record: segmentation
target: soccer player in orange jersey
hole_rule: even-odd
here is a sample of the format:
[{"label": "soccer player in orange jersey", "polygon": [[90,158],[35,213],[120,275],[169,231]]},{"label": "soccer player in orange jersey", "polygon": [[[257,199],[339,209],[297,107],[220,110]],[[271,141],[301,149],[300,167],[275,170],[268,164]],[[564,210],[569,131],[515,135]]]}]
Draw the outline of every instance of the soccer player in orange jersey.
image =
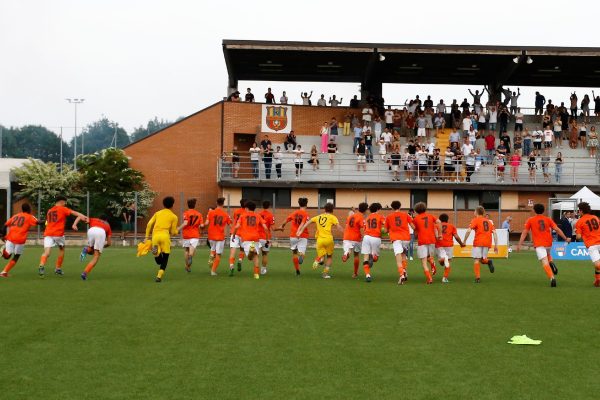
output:
[{"label": "soccer player in orange jersey", "polygon": [[[225,228],[226,226],[231,224],[232,220],[229,216],[223,209],[225,198],[221,197],[217,199],[217,204],[216,208],[209,211],[206,218],[205,226],[208,226],[207,232],[210,248],[209,265],[211,268],[211,275],[216,274],[216,271],[220,262],[221,256],[224,250]],[[232,264],[230,268],[229,276],[233,276],[234,269]]]},{"label": "soccer player in orange jersey", "polygon": [[451,269],[450,261],[453,257],[453,252],[454,240],[455,238],[461,247],[466,247],[457,233],[456,227],[452,224],[448,222],[449,216],[445,213],[440,215],[439,219],[441,223],[441,239],[436,241],[436,247],[438,258],[440,265],[444,266],[444,272],[442,280],[442,283],[449,283],[448,277]]},{"label": "soccer player in orange jersey", "polygon": [[591,259],[595,267],[595,277],[594,286],[600,287],[600,220],[598,217],[591,213],[591,208],[588,202],[582,202],[578,204],[579,211],[582,215],[575,225],[577,239],[582,240],[587,248]]},{"label": "soccer player in orange jersey", "polygon": [[371,270],[373,263],[378,261],[381,242],[381,235],[386,232],[385,227],[385,217],[377,212],[382,208],[381,203],[372,203],[369,207],[370,215],[364,220],[365,229],[361,247],[361,253],[363,256],[363,268],[366,276],[365,281],[370,282],[372,281]]},{"label": "soccer player in orange jersey", "polygon": [[303,262],[307,247],[309,234],[308,229],[304,229],[299,237],[297,236],[297,232],[300,227],[310,219],[306,209],[308,202],[308,198],[299,198],[298,203],[300,208],[289,215],[284,223],[278,228],[273,231],[283,231],[287,223],[291,221],[290,240],[290,248],[292,252],[292,260],[297,277],[300,275],[300,266]]},{"label": "soccer player in orange jersey", "polygon": [[[93,255],[92,259],[86,266],[81,275],[81,279],[85,281],[88,277],[88,275],[96,265],[104,248],[111,245],[112,230],[108,222],[108,215],[102,215],[98,218],[89,218],[89,228],[87,232],[88,240],[88,244],[84,246],[80,256],[80,261],[83,261],[87,255]],[[74,223],[75,226],[79,222],[80,218],[78,217]]]},{"label": "soccer player in orange jersey", "polygon": [[[43,224],[43,221],[38,221],[31,213],[31,208],[29,204],[25,203],[21,205],[22,212],[14,215],[5,223],[2,229],[2,238],[5,242],[0,251],[3,258],[8,259],[13,256],[0,274],[0,277],[8,277],[10,271],[15,265],[23,253],[25,243],[27,239],[27,235],[30,227]],[[8,234],[5,232],[8,227]]]},{"label": "soccer player in orange jersey", "polygon": [[401,203],[396,200],[391,202],[391,206],[393,212],[386,217],[385,228],[389,233],[389,237],[392,244],[397,266],[399,277],[398,284],[403,285],[406,280],[406,269],[408,264],[407,257],[411,236],[409,227],[414,229],[413,219],[408,213],[400,211]]},{"label": "soccer player in orange jersey", "polygon": [[246,201],[246,210],[238,219],[233,231],[233,235],[238,235],[241,239],[241,247],[248,256],[248,260],[253,262],[254,268],[254,279],[260,279],[259,268],[259,260],[258,253],[261,248],[260,240],[259,226],[263,228],[267,234],[267,239],[270,239],[270,231],[262,218],[259,214],[255,212],[256,208],[256,204],[251,201]]},{"label": "soccer player in orange jersey", "polygon": [[417,214],[413,219],[414,230],[417,237],[417,241],[418,245],[417,250],[417,255],[421,260],[422,265],[426,279],[426,284],[433,284],[432,274],[433,272],[429,269],[428,262],[431,266],[431,262],[435,253],[435,241],[441,239],[441,224],[440,220],[427,212],[427,204],[420,202],[414,205],[414,209]]},{"label": "soccer player in orange jersey", "polygon": [[[73,215],[88,223],[87,217],[80,213],[72,210],[66,207],[67,199],[63,196],[57,196],[55,205],[48,210],[46,218],[46,227],[44,233],[44,250],[40,260],[39,271],[40,278],[45,276],[45,265],[50,254],[52,247],[58,246],[59,252],[55,267],[55,274],[63,276],[62,265],[64,258],[64,253],[65,239],[64,235],[66,219],[69,215]],[[78,230],[77,225],[72,225],[73,230]]]},{"label": "soccer player in orange jersey", "polygon": [[[203,226],[203,217],[201,213],[195,210],[197,199],[193,198],[187,200],[188,209],[183,214],[183,223],[176,230],[181,231],[183,242],[185,262],[185,269],[188,273],[191,272],[191,267],[196,248],[198,246],[200,237],[200,230]],[[216,275],[216,272],[211,271],[211,275]]]},{"label": "soccer player in orange jersey", "polygon": [[265,275],[268,271],[267,269],[268,261],[268,253],[270,249],[270,242],[268,238],[272,237],[271,236],[271,232],[272,227],[275,223],[274,216],[269,210],[271,206],[270,201],[263,201],[263,210],[259,214],[263,219],[268,229],[268,232],[266,231],[259,225],[260,242],[261,252],[261,275]]},{"label": "soccer player in orange jersey", "polygon": [[474,262],[475,283],[480,283],[480,263],[487,264],[491,274],[495,271],[493,261],[487,257],[489,249],[494,243],[494,252],[498,253],[498,240],[494,225],[489,218],[485,216],[485,208],[479,205],[474,212],[475,218],[473,218],[467,230],[463,239],[463,243],[467,244],[467,240],[471,233],[471,231],[475,231],[475,236],[472,249],[472,255]]},{"label": "soccer player in orange jersey", "polygon": [[[241,242],[240,238],[233,235],[231,235],[230,240],[230,252],[229,259],[230,269],[233,268],[237,251],[237,249],[240,249],[239,257],[237,263],[237,270],[241,272],[242,265],[242,261],[245,255],[243,250],[241,247]],[[242,198],[240,201],[240,208],[236,209],[233,214],[233,225],[236,225],[240,217],[245,211],[245,204],[247,200]]]},{"label": "soccer player in orange jersey", "polygon": [[364,202],[358,205],[358,210],[352,209],[347,218],[343,235],[343,252],[342,261],[345,262],[349,259],[350,251],[353,251],[354,258],[353,273],[352,277],[356,278],[357,276],[360,260],[359,256],[361,248],[362,232],[364,225],[364,214],[370,205]]},{"label": "soccer player in orange jersey", "polygon": [[556,287],[556,280],[555,276],[558,271],[552,260],[550,252],[552,245],[552,230],[556,231],[558,235],[567,242],[570,242],[570,238],[567,238],[563,232],[552,219],[544,215],[545,208],[543,204],[538,204],[533,205],[533,209],[536,215],[529,218],[526,222],[518,244],[516,250],[519,251],[529,232],[531,232],[532,241],[538,258],[541,262],[545,272],[550,282],[551,287]]}]

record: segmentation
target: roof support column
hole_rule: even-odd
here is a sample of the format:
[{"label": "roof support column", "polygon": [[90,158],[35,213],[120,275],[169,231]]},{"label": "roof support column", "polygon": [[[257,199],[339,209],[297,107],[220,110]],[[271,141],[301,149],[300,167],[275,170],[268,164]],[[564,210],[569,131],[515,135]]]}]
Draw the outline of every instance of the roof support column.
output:
[{"label": "roof support column", "polygon": [[365,71],[361,85],[361,100],[366,100],[369,96],[379,100],[382,96],[382,87],[383,83],[378,72],[379,54],[378,49],[374,48],[372,53],[366,66]]}]

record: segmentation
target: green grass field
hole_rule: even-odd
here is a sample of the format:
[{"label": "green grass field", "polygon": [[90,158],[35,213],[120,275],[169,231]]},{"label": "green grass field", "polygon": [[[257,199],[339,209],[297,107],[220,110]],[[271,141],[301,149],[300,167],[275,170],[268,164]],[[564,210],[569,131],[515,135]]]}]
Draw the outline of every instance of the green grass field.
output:
[{"label": "green grass field", "polygon": [[[41,248],[29,248],[8,279],[0,280],[1,320],[0,370],[2,399],[364,399],[597,399],[600,392],[599,289],[594,287],[592,262],[559,262],[558,288],[551,288],[533,253],[512,254],[510,259],[497,261],[494,276],[482,269],[482,284],[473,284],[471,259],[454,262],[450,285],[441,285],[439,273],[435,285],[425,285],[423,275],[415,260],[409,264],[409,283],[399,288],[391,255],[387,251],[373,269],[374,283],[351,279],[351,261],[343,265],[336,253],[332,280],[325,280],[305,262],[301,278],[295,278],[287,250],[273,250],[270,272],[258,281],[252,279],[251,267],[246,261],[243,272],[230,279],[224,260],[218,277],[209,277],[205,247],[196,257],[191,275],[183,270],[181,250],[174,252],[164,283],[153,283],[156,268],[151,257],[136,258],[134,249],[109,248],[87,282],[80,281],[79,249],[68,248],[63,278],[50,274],[44,279],[37,278],[37,262]],[[520,334],[543,340],[542,346],[515,346],[506,344],[510,337]],[[54,264],[54,253],[48,265]]]}]

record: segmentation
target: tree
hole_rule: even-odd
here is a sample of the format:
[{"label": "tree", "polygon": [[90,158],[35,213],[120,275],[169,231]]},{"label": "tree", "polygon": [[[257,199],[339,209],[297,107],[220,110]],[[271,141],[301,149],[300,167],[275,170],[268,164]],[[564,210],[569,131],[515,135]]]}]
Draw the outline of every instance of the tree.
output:
[{"label": "tree", "polygon": [[16,194],[16,199],[28,199],[34,206],[37,205],[38,199],[41,199],[41,206],[42,210],[46,211],[54,204],[56,196],[63,195],[67,197],[70,206],[77,208],[81,203],[83,197],[80,185],[80,175],[68,165],[63,165],[63,173],[60,172],[57,164],[52,162],[45,163],[39,160],[35,160],[30,158],[28,163],[12,171],[15,175],[17,181],[21,187]]},{"label": "tree", "polygon": [[161,119],[160,121],[155,115],[154,119],[148,121],[146,127],[142,126],[135,128],[131,135],[131,140],[136,141],[141,139],[172,124],[173,122]]},{"label": "tree", "polygon": [[16,158],[27,158],[29,157],[41,160],[45,162],[60,162],[61,144],[61,140],[63,147],[63,162],[68,164],[72,159],[72,151],[70,146],[65,142],[55,133],[42,126],[27,125],[20,128],[5,128],[0,126],[3,130],[2,135],[2,156]]},{"label": "tree", "polygon": [[[117,147],[123,147],[131,142],[124,128],[118,127],[118,123],[108,120],[105,116],[100,119],[86,126],[83,131],[84,149],[84,154],[91,154],[106,148],[115,147],[114,140],[116,135]],[[78,154],[81,154],[81,135],[78,139]],[[71,146],[75,142],[71,139]]]},{"label": "tree", "polygon": [[137,207],[139,215],[144,215],[152,204],[155,194],[144,180],[143,174],[135,169],[130,168],[128,159],[122,149],[108,148],[96,153],[85,155],[78,160],[78,168],[81,175],[81,184],[83,191],[90,191],[90,215],[99,215],[107,211],[118,219],[125,205],[134,201],[136,191],[138,194],[138,202]]}]

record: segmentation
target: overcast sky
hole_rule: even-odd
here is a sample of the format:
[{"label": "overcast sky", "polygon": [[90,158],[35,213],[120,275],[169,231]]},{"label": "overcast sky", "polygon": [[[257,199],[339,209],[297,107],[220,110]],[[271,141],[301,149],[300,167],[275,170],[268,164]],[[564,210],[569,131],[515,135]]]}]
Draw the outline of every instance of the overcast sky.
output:
[{"label": "overcast sky", "polygon": [[[226,96],[227,77],[222,50],[222,39],[236,39],[505,45],[600,46],[596,32],[600,7],[596,1],[571,0],[556,8],[554,2],[505,0],[490,7],[486,1],[473,3],[467,8],[459,2],[432,0],[425,3],[303,0],[299,2],[251,1],[117,0],[0,0],[0,125],[42,124],[56,131],[64,125],[67,138],[73,131],[73,107],[64,100],[68,97],[86,98],[79,110],[78,127],[98,119],[104,115],[130,131],[155,116],[171,120],[190,114]],[[267,86],[272,86],[277,97],[286,88],[293,104],[300,89],[344,96],[344,103],[359,90],[356,84],[309,84],[240,82],[240,87],[250,86],[261,99]],[[467,97],[463,87],[446,87],[385,85],[384,96],[389,103],[400,103],[417,93],[446,99]],[[546,97],[559,102],[568,98],[568,89],[545,90]],[[532,102],[532,90],[524,90],[520,105]],[[417,4],[419,9],[408,10],[405,4]]]}]

